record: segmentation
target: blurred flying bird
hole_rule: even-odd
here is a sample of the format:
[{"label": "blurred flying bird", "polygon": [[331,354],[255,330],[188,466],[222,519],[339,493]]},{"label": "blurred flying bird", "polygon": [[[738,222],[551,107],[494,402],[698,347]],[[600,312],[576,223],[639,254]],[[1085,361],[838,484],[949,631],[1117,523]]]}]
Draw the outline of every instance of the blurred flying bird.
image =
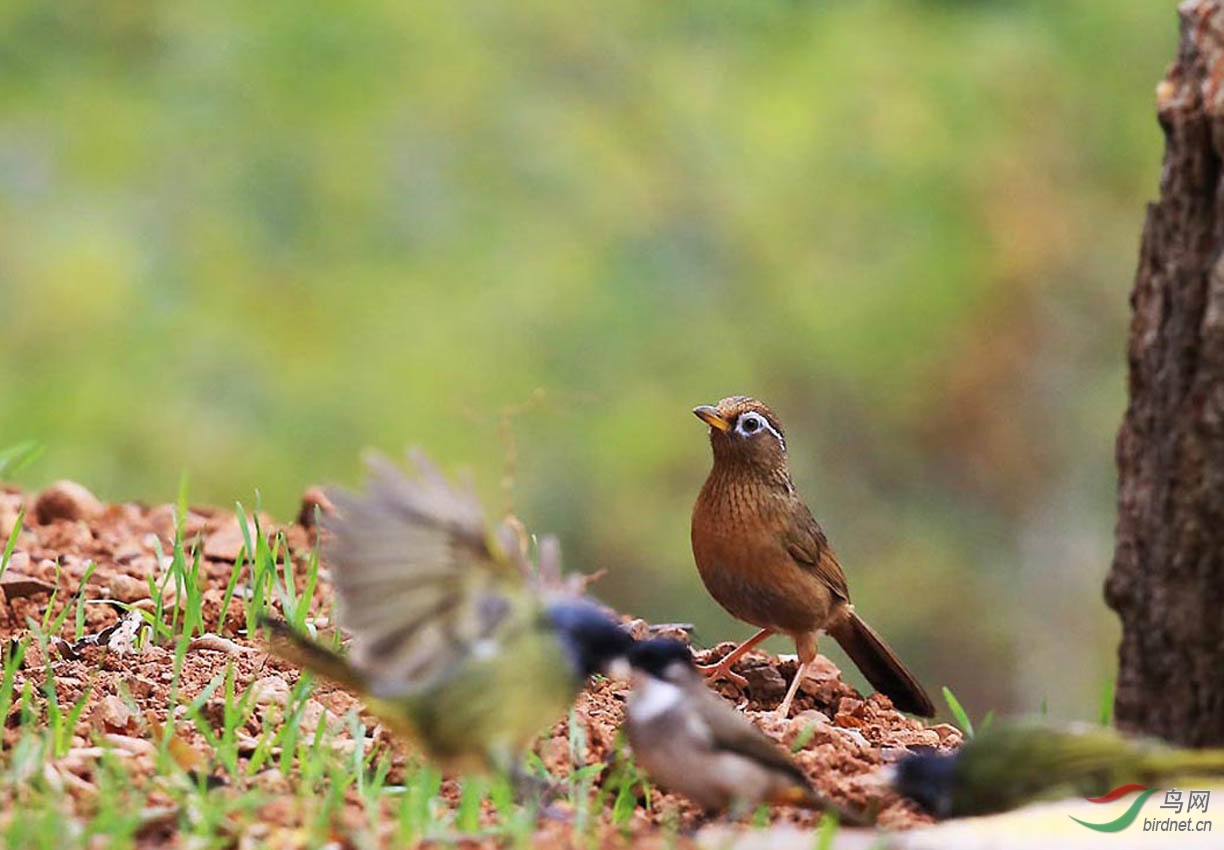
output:
[{"label": "blurred flying bird", "polygon": [[947,818],[979,815],[1010,810],[1037,799],[1076,796],[1093,798],[1130,784],[1155,787],[1190,778],[1224,774],[1224,751],[1175,749],[1153,740],[1127,738],[1100,726],[1055,726],[1035,721],[999,722],[980,732],[953,754],[921,753],[906,756],[893,767],[892,784],[900,794],[910,798],[936,817]]},{"label": "blurred flying bird", "polygon": [[847,814],[818,794],[801,769],[771,738],[709,688],[693,664],[689,648],[678,641],[662,638],[637,642],[628,653],[633,686],[627,702],[625,729],[637,763],[664,789],[683,794],[708,812],[728,810],[740,816],[762,803],[799,806],[838,813],[842,822],[860,822],[858,817]]},{"label": "blurred flying bird", "polygon": [[706,589],[732,615],[761,629],[715,665],[703,669],[707,676],[729,678],[744,687],[745,680],[730,669],[736,659],[776,631],[794,639],[801,666],[777,712],[785,718],[808,665],[817,657],[817,637],[825,631],[837,641],[873,686],[891,698],[897,709],[928,717],[934,715],[934,707],[926,692],[885,641],[858,616],[850,602],[845,575],[821,527],[795,489],[788,467],[787,449],[780,420],[765,404],[747,396],[723,398],[716,406],[699,406],[692,412],[708,425],[714,460],[712,468],[693,508],[691,532],[693,555]]},{"label": "blurred flying bird", "polygon": [[398,733],[418,743],[433,760],[453,771],[489,768],[515,771],[520,753],[537,734],[561,717],[587,678],[627,651],[632,640],[609,614],[560,579],[558,546],[553,538],[541,539],[539,570],[533,570],[527,555],[527,534],[513,517],[491,531],[470,485],[453,486],[422,453],[413,452],[411,476],[384,458],[372,456],[365,492],[327,491],[336,511],[324,517],[326,532],[323,553],[336,587],[338,624],[352,636],[347,655],[341,655],[282,624],[268,623],[274,652],[361,695],[367,706]]}]

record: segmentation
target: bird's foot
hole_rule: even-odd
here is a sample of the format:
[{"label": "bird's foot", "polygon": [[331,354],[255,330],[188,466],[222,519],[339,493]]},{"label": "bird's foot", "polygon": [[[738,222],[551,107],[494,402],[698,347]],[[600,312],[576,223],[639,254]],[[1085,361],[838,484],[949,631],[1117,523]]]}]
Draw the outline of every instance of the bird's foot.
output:
[{"label": "bird's foot", "polygon": [[762,628],[753,636],[739,645],[718,662],[710,665],[700,665],[696,667],[708,680],[721,679],[726,679],[742,690],[747,688],[748,680],[731,669],[733,664],[762,641],[773,633],[771,629]]},{"label": "bird's foot", "polygon": [[698,665],[697,669],[709,681],[725,679],[743,690],[747,687],[748,681],[745,677],[733,671],[732,666],[735,660],[729,656],[718,663],[706,665]]},{"label": "bird's foot", "polygon": [[789,718],[791,707],[799,686],[807,671],[808,663],[801,663],[783,700],[776,711],[776,717],[780,720],[785,720]]}]

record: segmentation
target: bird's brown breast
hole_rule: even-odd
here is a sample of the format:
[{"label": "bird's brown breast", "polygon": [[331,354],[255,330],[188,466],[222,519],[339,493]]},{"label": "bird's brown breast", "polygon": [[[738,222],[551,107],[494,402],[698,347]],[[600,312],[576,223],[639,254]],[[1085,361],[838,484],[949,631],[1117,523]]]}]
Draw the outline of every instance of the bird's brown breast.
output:
[{"label": "bird's brown breast", "polygon": [[[813,569],[797,561],[792,552],[794,524],[799,513],[810,521],[810,517],[787,482],[777,483],[736,476],[737,481],[716,467],[710,474],[694,506],[691,533],[693,551],[698,570],[709,593],[733,616],[762,628],[769,628],[793,634],[810,633],[822,628],[840,599],[831,586]],[[822,551],[811,555],[818,559],[826,556]]]}]

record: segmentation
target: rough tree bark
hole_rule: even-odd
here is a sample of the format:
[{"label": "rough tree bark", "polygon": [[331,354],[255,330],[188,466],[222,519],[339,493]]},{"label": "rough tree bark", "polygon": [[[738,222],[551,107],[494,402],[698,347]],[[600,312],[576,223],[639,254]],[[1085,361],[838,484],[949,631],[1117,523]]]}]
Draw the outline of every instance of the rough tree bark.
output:
[{"label": "rough tree bark", "polygon": [[1118,612],[1123,626],[1115,704],[1116,723],[1124,730],[1147,733],[1190,746],[1224,746],[1224,174],[1224,1],[1190,0],[1180,6],[1181,34],[1177,60],[1157,89],[1157,113],[1166,138],[1159,202],[1149,205],[1131,302],[1133,311],[1129,342],[1129,405],[1118,437],[1119,505],[1115,555],[1106,586],[1106,601]]}]

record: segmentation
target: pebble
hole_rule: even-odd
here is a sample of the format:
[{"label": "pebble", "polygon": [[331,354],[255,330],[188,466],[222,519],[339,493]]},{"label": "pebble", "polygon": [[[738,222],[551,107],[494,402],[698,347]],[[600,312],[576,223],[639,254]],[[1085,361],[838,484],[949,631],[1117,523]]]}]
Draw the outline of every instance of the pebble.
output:
[{"label": "pebble", "polygon": [[313,735],[320,724],[324,724],[325,729],[331,730],[339,723],[340,718],[316,700],[310,698],[302,708],[298,725],[301,730],[308,735]]},{"label": "pebble", "polygon": [[[204,538],[203,552],[206,557],[214,560],[234,562],[245,548],[245,536],[236,516],[231,516],[224,519],[219,526]],[[261,515],[261,524],[264,529],[272,527],[267,518]],[[255,534],[254,524],[247,520],[252,541],[254,542]]]},{"label": "pebble", "polygon": [[17,573],[27,573],[29,568],[30,558],[27,552],[21,551],[14,551],[11,555],[7,569]]},{"label": "pebble", "polygon": [[253,701],[257,704],[262,705],[273,704],[284,705],[288,701],[290,690],[288,683],[283,679],[277,676],[266,676],[254,681],[248,689],[254,692]]},{"label": "pebble", "polygon": [[35,502],[34,515],[36,522],[43,526],[60,519],[75,521],[95,517],[103,513],[104,508],[100,501],[83,485],[69,480],[61,480],[54,483],[40,493]]},{"label": "pebble", "polygon": [[778,699],[779,700],[785,695],[788,685],[776,667],[768,664],[762,664],[742,670],[742,674],[748,681],[748,687],[753,699],[762,702]]},{"label": "pebble", "polygon": [[108,583],[109,595],[121,602],[130,603],[149,598],[149,588],[147,582],[121,573],[116,573],[110,577]]},{"label": "pebble", "polygon": [[117,733],[132,731],[134,727],[132,712],[124,701],[115,695],[107,695],[100,700],[92,715],[94,727],[104,732]]}]

